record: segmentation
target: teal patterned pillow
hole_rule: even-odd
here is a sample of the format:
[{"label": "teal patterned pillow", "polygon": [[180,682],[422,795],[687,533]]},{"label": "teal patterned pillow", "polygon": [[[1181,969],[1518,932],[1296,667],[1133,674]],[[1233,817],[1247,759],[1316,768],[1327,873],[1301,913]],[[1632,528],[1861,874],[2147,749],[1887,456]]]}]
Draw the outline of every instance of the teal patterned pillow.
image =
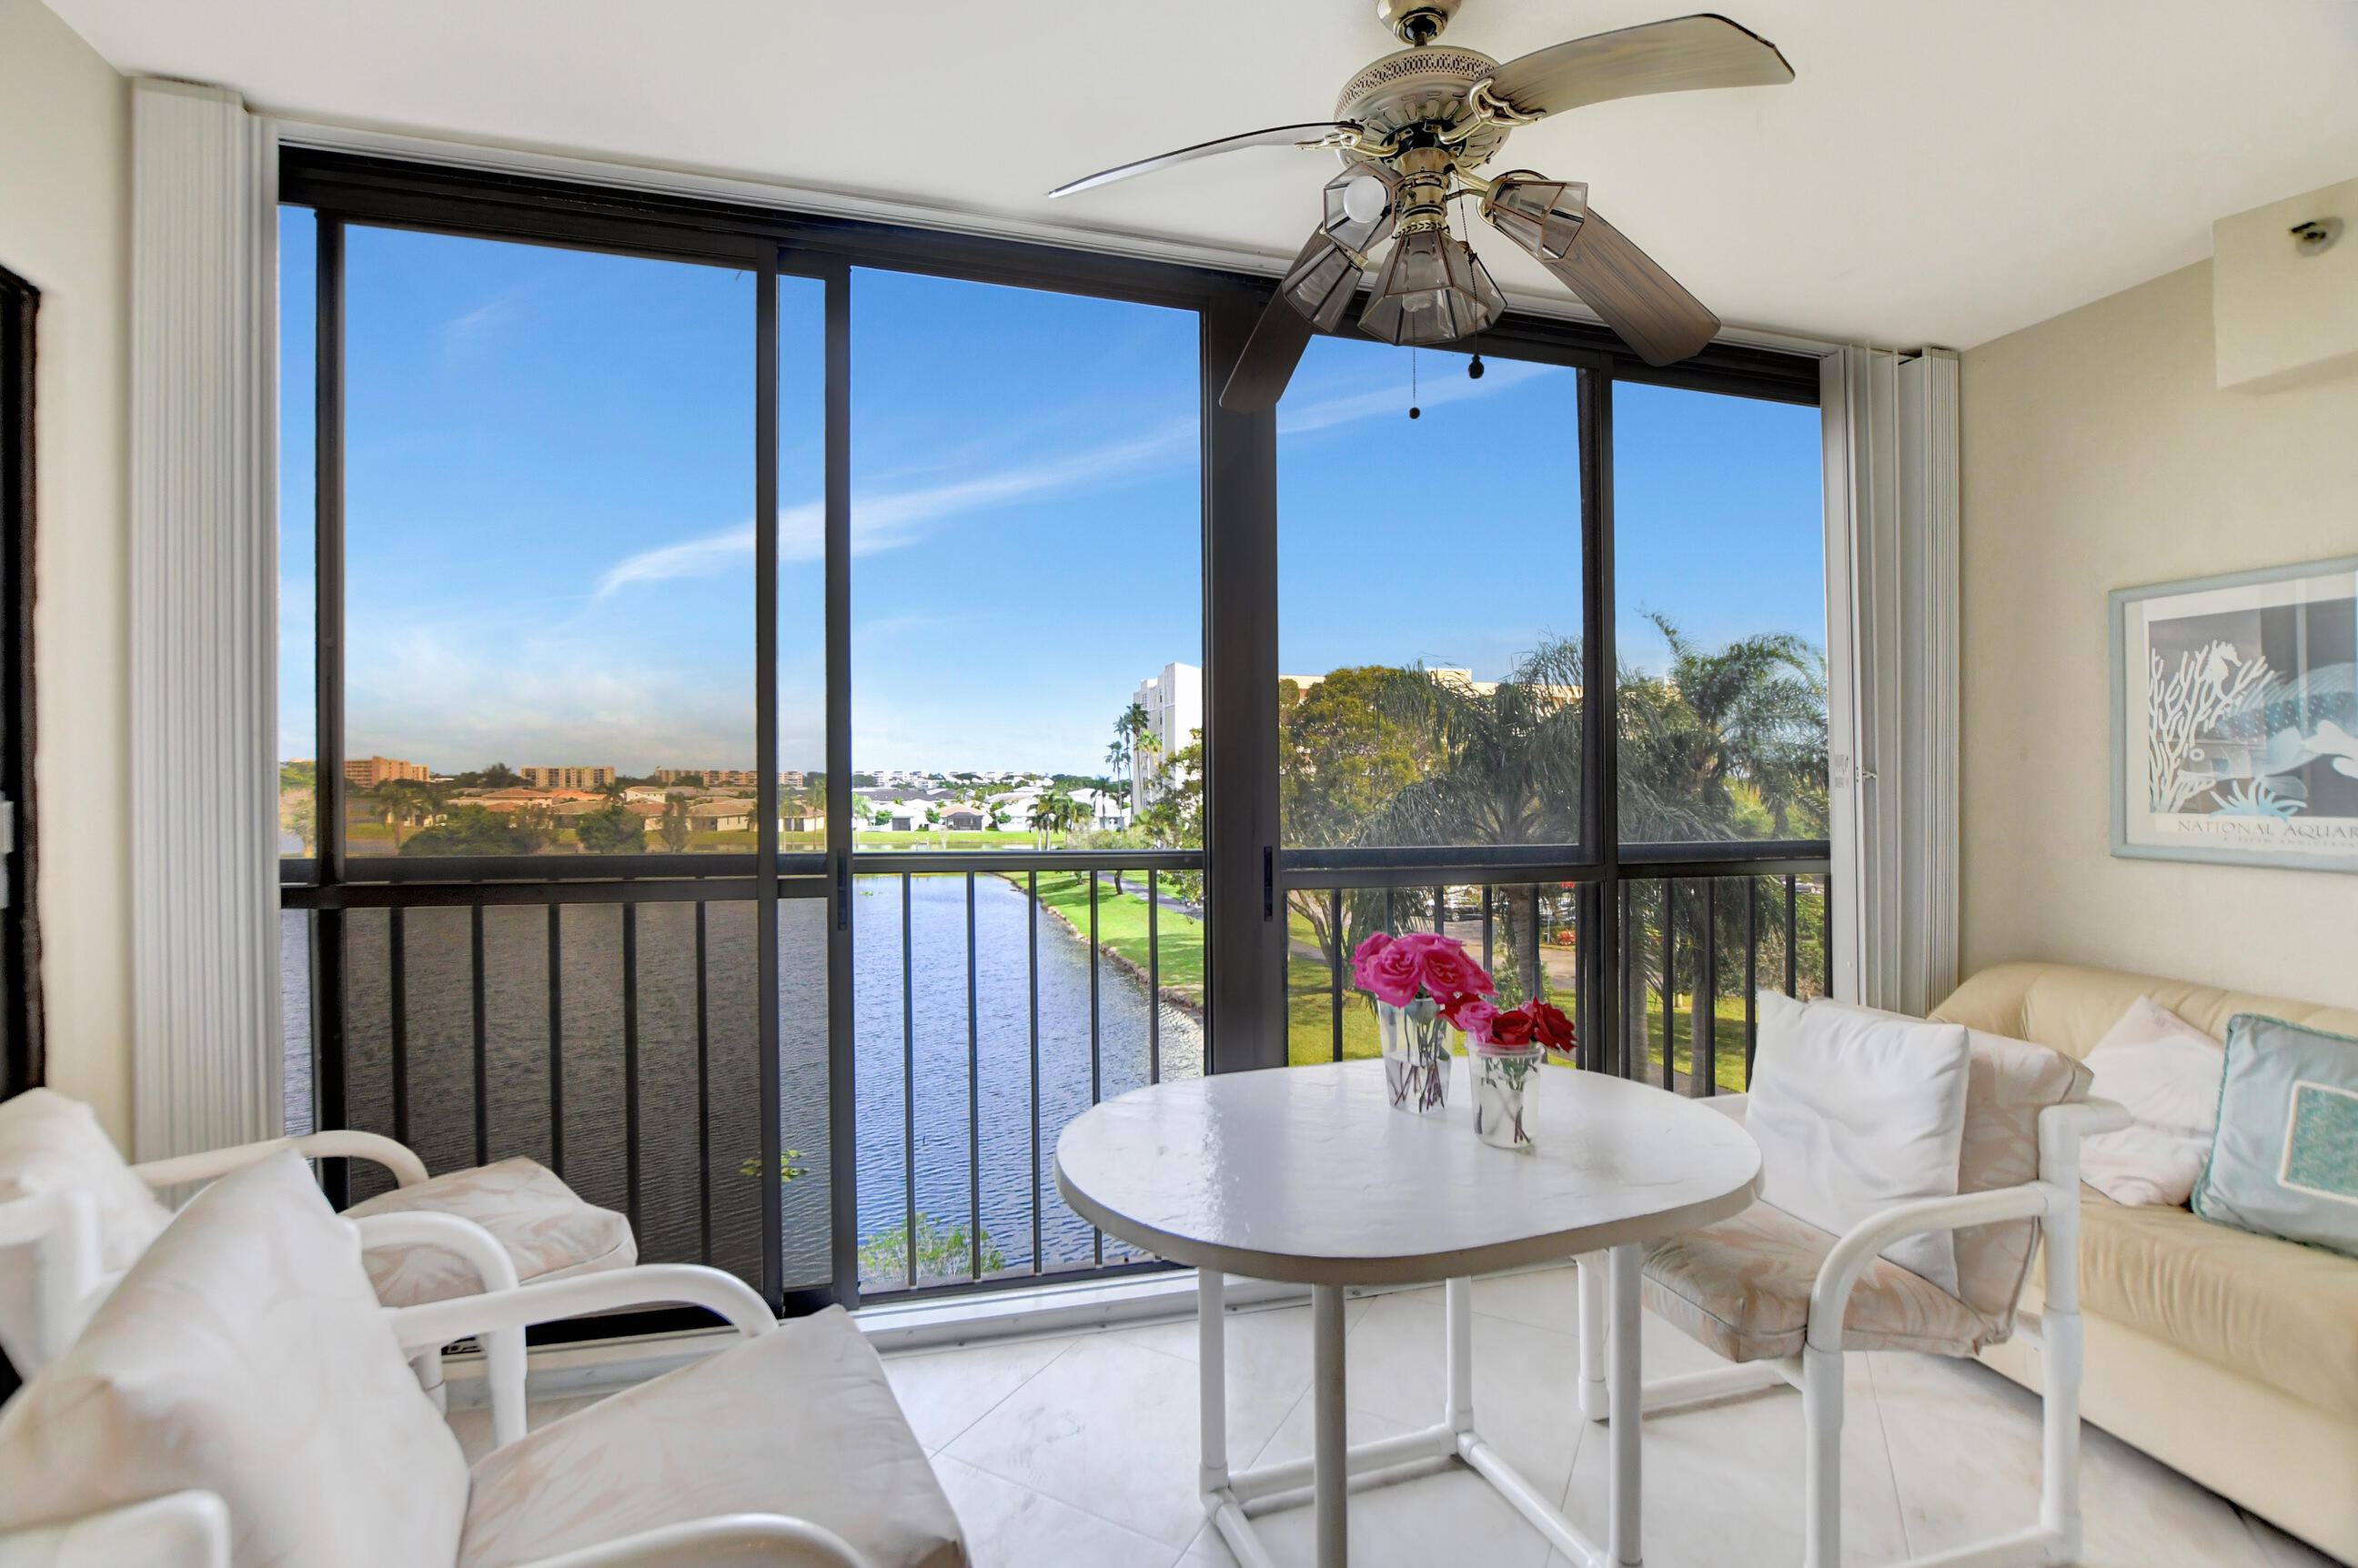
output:
[{"label": "teal patterned pillow", "polygon": [[2358,1256],[2358,1041],[2255,1014],[2238,1014],[2230,1023],[2217,1129],[2209,1162],[2192,1198],[2195,1212],[2210,1220]]}]

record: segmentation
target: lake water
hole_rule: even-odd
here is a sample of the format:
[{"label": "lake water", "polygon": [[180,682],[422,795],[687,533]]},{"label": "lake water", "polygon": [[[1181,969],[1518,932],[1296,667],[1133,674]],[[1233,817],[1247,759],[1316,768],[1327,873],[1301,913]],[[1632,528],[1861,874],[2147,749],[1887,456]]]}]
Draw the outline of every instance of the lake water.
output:
[{"label": "lake water", "polygon": [[[562,1132],[562,1174],[589,1201],[621,1209],[629,1203],[625,943],[636,948],[639,1239],[644,1261],[708,1260],[758,1281],[760,1271],[759,1127],[752,903],[707,904],[702,921],[706,1114],[698,1119],[696,905],[641,904],[632,931],[620,906],[564,907],[553,945],[546,908],[483,910],[485,1119],[492,1158],[523,1154],[555,1164],[554,1137]],[[906,1206],[908,1062],[914,1058],[915,1206],[934,1224],[966,1228],[979,1160],[982,1229],[1011,1270],[1033,1262],[1032,1033],[1024,893],[997,875],[974,877],[973,1040],[968,1044],[968,880],[955,875],[910,879],[905,1045],[902,881],[864,876],[855,881],[856,1167],[862,1240],[903,1224]],[[476,1121],[470,912],[413,909],[405,914],[398,993],[386,912],[348,914],[348,1073],[352,1126],[393,1133],[393,1013],[398,1000],[406,1037],[408,1140],[436,1173],[474,1162]],[[794,899],[780,905],[782,1108],[785,1146],[801,1153],[784,1195],[787,1283],[826,1283],[829,1271],[825,902]],[[1042,910],[1038,935],[1039,1255],[1049,1269],[1091,1261],[1094,1235],[1054,1193],[1053,1153],[1056,1133],[1092,1101],[1088,945]],[[1144,984],[1104,958],[1096,963],[1098,1091],[1106,1098],[1149,1081],[1149,1005]],[[309,1126],[308,1006],[304,915],[287,916],[284,948],[290,1130]],[[1195,1014],[1164,1001],[1159,1008],[1162,1075],[1179,1078],[1203,1071],[1203,1031]],[[551,1053],[549,968],[555,948],[562,1049]],[[382,1186],[372,1168],[355,1167],[356,1197]],[[561,1080],[561,1118],[551,1117],[551,1085]]]}]

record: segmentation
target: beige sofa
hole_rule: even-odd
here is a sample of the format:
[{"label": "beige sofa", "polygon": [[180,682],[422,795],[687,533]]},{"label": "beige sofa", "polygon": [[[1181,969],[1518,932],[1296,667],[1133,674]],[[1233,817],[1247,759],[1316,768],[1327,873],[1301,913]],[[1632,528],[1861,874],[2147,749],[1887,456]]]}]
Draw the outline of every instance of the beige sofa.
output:
[{"label": "beige sofa", "polygon": [[[2080,1271],[2085,1336],[2084,1418],[2347,1563],[2358,1563],[2358,1259],[2211,1224],[2182,1208],[2124,1207],[2086,1188]],[[2141,994],[2223,1040],[2232,1016],[2249,1011],[2358,1037],[2358,1012],[2122,972],[2057,964],[2014,963],[1985,969],[1963,985],[1931,1016],[2083,1055]],[[2039,1388],[2039,1355],[2017,1339],[1981,1352],[1986,1363],[2031,1389]],[[2039,1276],[2034,1272],[2024,1310],[2037,1310]]]}]

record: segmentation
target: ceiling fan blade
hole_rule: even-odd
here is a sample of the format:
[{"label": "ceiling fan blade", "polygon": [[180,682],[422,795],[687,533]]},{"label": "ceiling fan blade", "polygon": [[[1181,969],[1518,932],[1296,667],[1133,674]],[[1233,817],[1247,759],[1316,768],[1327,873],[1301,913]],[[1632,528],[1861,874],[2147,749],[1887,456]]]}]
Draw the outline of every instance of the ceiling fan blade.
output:
[{"label": "ceiling fan blade", "polygon": [[1552,114],[1599,102],[1661,92],[1789,83],[1795,74],[1775,46],[1724,16],[1699,14],[1573,39],[1500,64],[1492,77],[1491,93],[1524,114]]},{"label": "ceiling fan blade", "polygon": [[1650,365],[1663,366],[1692,356],[1713,340],[1721,326],[1717,318],[1592,207],[1588,209],[1574,241],[1561,259],[1540,258],[1549,270],[1590,307]]},{"label": "ceiling fan blade", "polygon": [[1211,141],[1109,168],[1059,187],[1047,193],[1052,200],[1199,158],[1257,146],[1284,146],[1314,141],[1337,131],[1356,131],[1361,128],[1354,122],[1315,122],[1277,126]]},{"label": "ceiling fan blade", "polygon": [[1288,302],[1282,291],[1273,294],[1258,320],[1219,399],[1220,406],[1233,413],[1259,413],[1274,407],[1283,395],[1295,368],[1315,330],[1312,322]]}]

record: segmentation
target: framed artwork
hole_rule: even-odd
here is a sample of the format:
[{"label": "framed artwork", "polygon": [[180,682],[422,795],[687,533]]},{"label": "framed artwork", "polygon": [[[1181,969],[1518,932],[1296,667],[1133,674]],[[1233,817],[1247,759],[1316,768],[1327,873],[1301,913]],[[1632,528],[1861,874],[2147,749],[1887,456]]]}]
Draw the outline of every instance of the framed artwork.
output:
[{"label": "framed artwork", "polygon": [[2114,855],[2358,872],[2358,556],[2114,591],[2111,596],[2113,849]]}]

